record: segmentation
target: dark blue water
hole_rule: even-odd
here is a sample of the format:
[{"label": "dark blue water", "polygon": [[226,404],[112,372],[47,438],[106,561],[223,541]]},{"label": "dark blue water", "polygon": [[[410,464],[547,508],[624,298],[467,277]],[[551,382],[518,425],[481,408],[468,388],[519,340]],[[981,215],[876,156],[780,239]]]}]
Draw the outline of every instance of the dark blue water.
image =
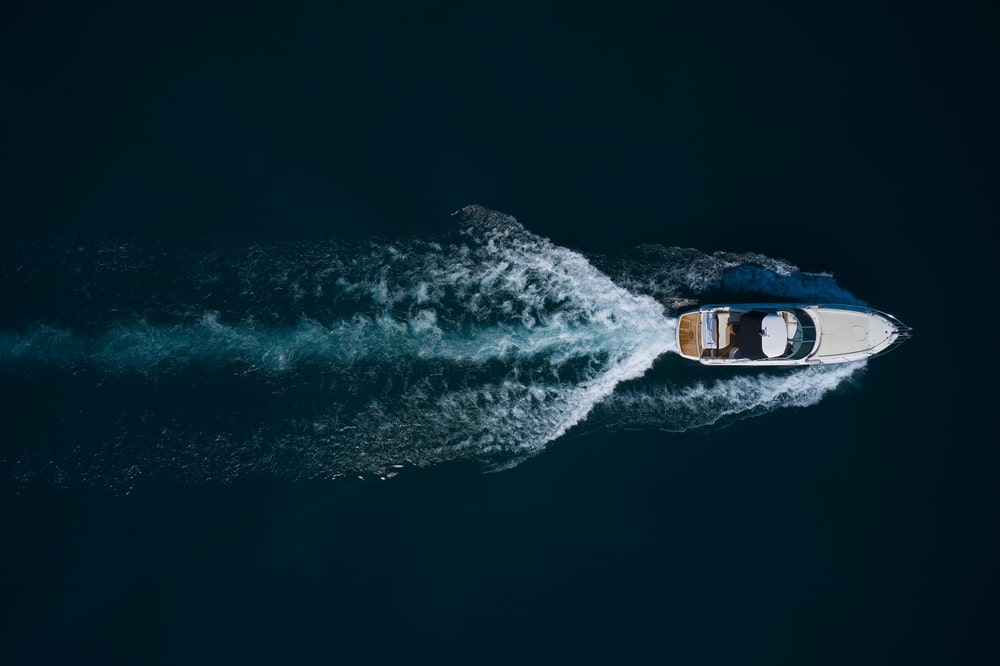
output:
[{"label": "dark blue water", "polygon": [[[408,660],[735,663],[990,663],[997,657],[993,450],[982,403],[988,374],[961,353],[960,320],[979,321],[995,217],[995,99],[987,12],[864,6],[864,11],[727,7],[560,9],[544,6],[522,15],[440,5],[356,10],[179,6],[13,9],[0,28],[4,124],[0,328],[1,659],[5,663],[275,663]],[[863,303],[894,313],[917,331],[914,339],[884,358],[844,367],[754,372],[700,367],[678,358],[672,336],[677,312],[697,302],[779,300]]]}]

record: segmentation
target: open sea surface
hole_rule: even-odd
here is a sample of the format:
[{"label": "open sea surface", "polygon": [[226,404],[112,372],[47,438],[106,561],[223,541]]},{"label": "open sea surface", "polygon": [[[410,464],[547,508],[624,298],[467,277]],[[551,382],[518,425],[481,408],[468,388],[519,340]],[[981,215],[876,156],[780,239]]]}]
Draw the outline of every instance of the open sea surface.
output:
[{"label": "open sea surface", "polygon": [[[0,22],[4,135],[0,148],[0,396],[0,664],[129,663],[438,663],[925,664],[996,663],[996,449],[989,434],[988,371],[958,349],[991,332],[980,316],[996,251],[996,102],[992,11],[983,8],[675,6],[513,10],[390,3],[352,9],[168,4],[51,8],[25,2]],[[674,337],[678,313],[703,302],[849,302],[892,312],[916,332],[898,351],[863,363],[786,369],[710,368],[680,359]]]}]

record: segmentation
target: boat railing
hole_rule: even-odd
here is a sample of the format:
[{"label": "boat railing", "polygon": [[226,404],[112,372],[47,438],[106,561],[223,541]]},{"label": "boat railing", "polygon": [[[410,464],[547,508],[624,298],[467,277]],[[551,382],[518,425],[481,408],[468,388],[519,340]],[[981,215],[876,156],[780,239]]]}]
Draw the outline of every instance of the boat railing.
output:
[{"label": "boat railing", "polygon": [[904,342],[912,337],[913,333],[913,329],[899,321],[895,316],[880,311],[879,314],[887,318],[896,327],[896,339],[880,353],[884,354],[898,347]]}]

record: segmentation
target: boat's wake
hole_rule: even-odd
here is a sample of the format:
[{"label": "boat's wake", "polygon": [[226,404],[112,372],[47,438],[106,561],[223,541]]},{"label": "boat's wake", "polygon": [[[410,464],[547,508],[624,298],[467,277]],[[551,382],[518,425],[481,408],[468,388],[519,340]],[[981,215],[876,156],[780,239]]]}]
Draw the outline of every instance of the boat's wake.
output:
[{"label": "boat's wake", "polygon": [[23,484],[39,480],[127,487],[149,476],[198,481],[259,473],[287,478],[331,477],[352,473],[389,476],[400,466],[474,458],[493,470],[516,465],[585,420],[590,427],[654,427],[676,431],[722,423],[782,407],[811,405],[857,372],[858,367],[795,370],[781,375],[733,374],[707,382],[700,367],[691,380],[642,378],[674,345],[674,308],[715,291],[742,291],[746,285],[787,298],[854,300],[828,276],[802,273],[790,264],[758,255],[716,254],[648,246],[629,258],[586,257],[531,234],[510,217],[469,206],[455,235],[435,243],[426,241],[278,245],[190,254],[166,247],[55,245],[44,248],[47,265],[36,264],[43,248],[24,248],[2,266],[11,299],[0,333],[0,370],[10,389],[11,436],[0,450],[2,481]]}]

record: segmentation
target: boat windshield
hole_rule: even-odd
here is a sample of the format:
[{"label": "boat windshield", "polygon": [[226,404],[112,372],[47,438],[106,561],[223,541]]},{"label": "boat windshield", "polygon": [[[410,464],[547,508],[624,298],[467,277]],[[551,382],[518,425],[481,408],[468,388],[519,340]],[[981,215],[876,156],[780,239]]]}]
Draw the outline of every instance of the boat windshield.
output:
[{"label": "boat windshield", "polygon": [[797,321],[794,333],[789,341],[789,348],[783,358],[797,360],[805,358],[812,352],[816,344],[816,325],[811,316],[804,310],[796,308],[789,311]]},{"label": "boat windshield", "polygon": [[770,310],[757,309],[744,313],[738,320],[738,332],[737,349],[733,356],[755,360],[800,360],[805,358],[815,349],[817,336],[815,322],[805,310],[800,308]]}]

